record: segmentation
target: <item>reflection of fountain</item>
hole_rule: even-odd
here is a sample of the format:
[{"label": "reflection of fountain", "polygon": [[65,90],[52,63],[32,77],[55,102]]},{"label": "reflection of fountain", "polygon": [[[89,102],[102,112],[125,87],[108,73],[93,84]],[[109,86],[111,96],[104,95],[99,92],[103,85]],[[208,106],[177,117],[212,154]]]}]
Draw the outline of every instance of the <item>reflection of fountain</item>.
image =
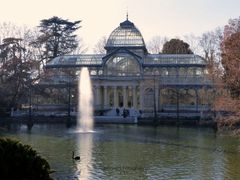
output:
[{"label": "reflection of fountain", "polygon": [[78,179],[85,180],[91,179],[92,163],[92,138],[93,134],[91,133],[80,133],[78,137],[78,147],[80,151],[79,150],[80,159],[81,157],[80,163],[77,164],[77,168],[79,173],[77,176],[78,176]]},{"label": "reflection of fountain", "polygon": [[79,133],[80,131],[80,134],[78,134],[78,149],[81,151],[79,152],[80,158],[80,163],[76,164],[79,172],[78,178],[82,180],[88,180],[90,177],[90,172],[92,168],[92,136],[93,134],[88,132],[93,132],[93,107],[92,103],[93,99],[92,94],[91,82],[88,69],[85,67],[81,69],[81,72],[79,76],[78,89],[79,94],[78,103],[78,107],[77,128]]},{"label": "reflection of fountain", "polygon": [[92,93],[91,82],[88,69],[85,67],[81,69],[81,72],[79,78],[78,90],[79,94],[78,105],[78,109],[77,126],[78,130],[79,130],[82,132],[91,132],[93,129],[93,112],[92,101],[93,101],[92,97]]}]

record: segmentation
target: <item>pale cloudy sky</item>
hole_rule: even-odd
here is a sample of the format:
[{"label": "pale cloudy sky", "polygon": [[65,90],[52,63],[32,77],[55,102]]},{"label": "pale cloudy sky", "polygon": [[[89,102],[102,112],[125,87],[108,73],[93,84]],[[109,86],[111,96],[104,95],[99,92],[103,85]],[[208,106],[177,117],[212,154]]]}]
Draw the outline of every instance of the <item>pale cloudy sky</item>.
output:
[{"label": "pale cloudy sky", "polygon": [[226,24],[229,18],[236,18],[240,16],[240,0],[0,0],[1,7],[0,14],[0,23],[5,22],[12,22],[18,25],[22,25],[35,26],[39,25],[40,20],[56,16],[73,21],[78,20],[82,20],[81,26],[82,26],[78,33],[90,50],[99,39],[103,36],[108,36],[120,23],[126,19],[127,8],[129,13],[129,18],[140,30],[146,42],[153,36],[160,35],[160,36],[177,37],[175,36],[181,37],[184,35],[192,33],[196,35],[199,35],[204,32]]}]

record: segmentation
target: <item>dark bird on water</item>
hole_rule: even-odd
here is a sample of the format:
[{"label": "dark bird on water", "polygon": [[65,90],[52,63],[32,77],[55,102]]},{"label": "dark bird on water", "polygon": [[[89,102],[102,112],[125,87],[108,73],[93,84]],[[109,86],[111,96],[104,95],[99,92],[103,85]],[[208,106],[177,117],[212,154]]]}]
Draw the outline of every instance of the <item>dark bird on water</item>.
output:
[{"label": "dark bird on water", "polygon": [[74,151],[72,151],[72,159],[76,160],[80,160],[80,156],[74,156]]}]

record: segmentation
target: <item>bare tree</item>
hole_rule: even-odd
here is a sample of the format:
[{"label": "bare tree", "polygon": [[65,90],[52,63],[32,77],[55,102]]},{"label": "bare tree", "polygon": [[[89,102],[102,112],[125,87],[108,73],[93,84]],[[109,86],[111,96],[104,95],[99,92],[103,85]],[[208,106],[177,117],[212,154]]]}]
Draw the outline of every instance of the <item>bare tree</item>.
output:
[{"label": "bare tree", "polygon": [[71,54],[83,54],[87,52],[88,50],[88,49],[84,43],[83,39],[78,37],[77,36],[78,46]]},{"label": "bare tree", "polygon": [[104,37],[100,38],[96,45],[95,44],[93,51],[95,52],[93,53],[105,54],[106,52],[105,48],[107,41],[107,37],[106,36],[102,36]]},{"label": "bare tree", "polygon": [[20,38],[22,39],[21,44],[23,46],[26,48],[28,47],[30,42],[31,42],[33,34],[33,29],[29,28],[26,26],[18,26],[10,22],[6,23],[6,22],[0,24],[0,43],[3,43],[3,39],[9,38],[11,37]]},{"label": "bare tree", "polygon": [[200,38],[199,44],[201,49],[202,55],[210,64],[215,63],[219,63],[221,60],[221,43],[223,39],[223,32],[222,28],[217,28],[213,31],[211,31],[204,33],[203,34]]},{"label": "bare tree", "polygon": [[154,54],[158,54],[162,52],[163,45],[168,41],[168,38],[167,37],[155,36],[153,37],[152,37],[150,41],[147,44],[147,48],[149,52]]},{"label": "bare tree", "polygon": [[188,43],[190,45],[191,49],[192,50],[194,54],[200,54],[201,52],[201,48],[199,44],[200,38],[200,37],[193,34],[189,34],[184,36],[184,41]]},{"label": "bare tree", "polygon": [[[201,57],[202,55],[206,61],[207,65],[206,69],[207,73],[203,74],[206,76],[206,80],[210,80],[213,86],[210,94],[208,94],[208,98],[210,99],[211,103],[211,107],[213,112],[216,112],[216,108],[214,105],[215,101],[220,97],[217,96],[220,92],[221,87],[223,86],[222,82],[222,78],[223,70],[221,63],[221,44],[223,36],[223,32],[221,28],[219,28],[215,29],[215,30],[203,33],[199,41],[200,53]],[[204,99],[204,96],[199,98]]]},{"label": "bare tree", "polygon": [[240,16],[239,18],[231,19],[229,19],[228,23],[224,28],[224,39],[228,38],[229,37],[233,34],[237,32],[240,32]]},{"label": "bare tree", "polygon": [[39,31],[35,28],[30,28],[26,26],[18,26],[12,23],[8,22],[8,23],[5,22],[0,24],[0,43],[3,43],[3,39],[12,38],[21,39],[21,45],[25,50],[23,54],[22,55],[24,56],[23,59],[30,59],[34,61],[35,61],[36,66],[38,66],[38,75],[40,72],[40,68],[44,65],[41,61],[42,54],[43,50],[40,48],[32,45],[31,42],[36,39],[39,35]]},{"label": "bare tree", "polygon": [[36,62],[31,59],[31,52],[26,49],[25,48],[20,38],[9,37],[4,39],[2,44],[0,46],[1,67],[0,68],[0,79],[1,91],[0,105],[5,103],[5,107],[11,107],[15,106],[19,103],[21,99],[25,99],[27,90],[30,86],[31,80],[35,77],[32,77],[32,72]]},{"label": "bare tree", "polygon": [[19,29],[23,29],[19,27],[18,27],[14,24],[10,22],[4,22],[0,24],[0,43],[2,43],[2,40],[9,37],[17,37],[17,32],[19,32]]}]

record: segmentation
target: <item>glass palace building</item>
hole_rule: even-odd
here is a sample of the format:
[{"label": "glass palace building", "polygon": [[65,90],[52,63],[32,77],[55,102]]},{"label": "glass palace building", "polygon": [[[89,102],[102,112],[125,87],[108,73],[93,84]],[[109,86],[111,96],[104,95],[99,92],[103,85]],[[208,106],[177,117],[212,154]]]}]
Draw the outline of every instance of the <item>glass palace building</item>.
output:
[{"label": "glass palace building", "polygon": [[77,94],[78,75],[82,67],[88,67],[91,77],[93,90],[95,115],[105,115],[109,112],[117,108],[133,109],[141,112],[143,116],[158,116],[170,114],[183,113],[194,114],[206,111],[210,108],[212,91],[210,82],[206,77],[206,72],[207,63],[202,57],[192,54],[149,54],[143,38],[137,27],[127,19],[118,26],[110,35],[105,46],[106,54],[92,54],[66,55],[57,57],[48,62],[46,66],[49,72],[45,79],[41,80],[38,86],[42,88],[42,92],[50,93],[51,95],[42,98],[39,92],[37,104],[41,104],[46,103],[56,105],[64,105],[70,107],[72,112],[76,110],[78,92]]}]

